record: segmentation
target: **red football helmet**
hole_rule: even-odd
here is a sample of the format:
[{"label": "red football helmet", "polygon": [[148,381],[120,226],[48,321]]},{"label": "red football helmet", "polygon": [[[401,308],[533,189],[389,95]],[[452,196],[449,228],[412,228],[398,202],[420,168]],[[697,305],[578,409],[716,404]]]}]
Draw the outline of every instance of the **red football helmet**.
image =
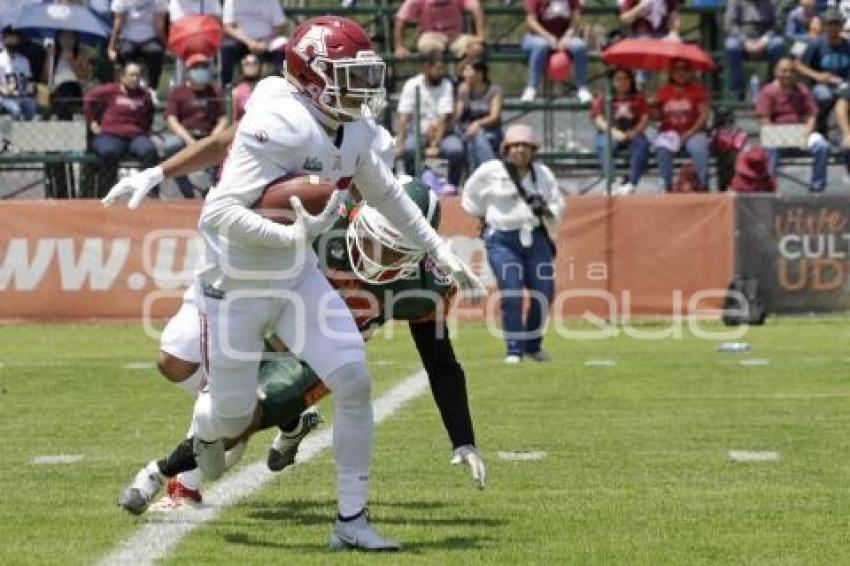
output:
[{"label": "red football helmet", "polygon": [[374,112],[385,100],[384,80],[386,64],[374,51],[369,37],[360,25],[347,18],[332,16],[323,16],[309,19],[299,25],[286,45],[286,57],[285,70],[287,78],[301,91],[307,95],[319,109],[334,119],[345,121],[357,120],[363,116],[364,106]]}]

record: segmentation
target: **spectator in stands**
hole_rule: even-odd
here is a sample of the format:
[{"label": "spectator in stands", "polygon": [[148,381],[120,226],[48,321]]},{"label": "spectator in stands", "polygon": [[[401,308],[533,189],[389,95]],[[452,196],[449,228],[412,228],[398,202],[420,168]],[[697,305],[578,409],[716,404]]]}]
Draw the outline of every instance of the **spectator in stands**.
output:
[{"label": "spectator in stands", "polygon": [[725,45],[726,56],[729,67],[731,90],[738,98],[744,99],[743,61],[744,57],[761,59],[767,57],[771,69],[784,53],[785,45],[780,29],[778,0],[728,0],[725,19],[727,37]]},{"label": "spectator in stands", "polygon": [[593,96],[587,88],[587,51],[585,41],[579,36],[582,1],[578,0],[525,0],[526,24],[528,30],[522,41],[522,48],[529,56],[527,84],[521,96],[522,101],[529,102],[534,100],[541,83],[548,58],[554,50],[565,50],[571,55],[574,79],[577,87],[577,96],[580,102],[589,103]]},{"label": "spectator in stands", "polygon": [[[214,82],[214,75],[207,55],[196,53],[186,58],[187,74],[187,84],[174,88],[169,94],[165,116],[170,133],[165,136],[164,145],[164,153],[167,158],[188,145],[193,145],[196,141],[224,130],[227,125],[226,107],[222,90]],[[194,188],[188,177],[177,177],[175,180],[184,198],[194,198]]]},{"label": "spectator in stands", "polygon": [[619,0],[620,10],[620,21],[622,25],[630,27],[629,36],[642,37],[664,38],[679,41],[680,11],[680,0]]},{"label": "spectator in stands", "polygon": [[[169,19],[172,26],[177,22],[187,16],[196,15],[208,15],[214,17],[220,21],[222,17],[222,11],[221,0],[169,0]],[[175,70],[172,84],[179,85],[184,83],[184,63],[182,59],[175,59]]]},{"label": "spectator in stands", "polygon": [[57,33],[56,42],[57,46],[52,81],[50,110],[61,120],[71,120],[74,113],[81,110],[85,84],[93,77],[93,68],[90,60],[81,47],[79,35],[73,31],[63,30]]},{"label": "spectator in stands", "polygon": [[[448,180],[451,185],[458,186],[463,167],[464,157],[463,143],[458,136],[450,133],[454,111],[453,85],[446,73],[446,65],[440,53],[433,52],[425,59],[422,72],[406,81],[400,95],[397,112],[396,154],[403,156],[405,169],[410,174],[415,176],[421,173],[414,170],[415,156],[417,149],[424,145],[424,157],[429,158],[441,157],[448,160]],[[417,89],[419,93],[420,137],[416,137],[412,118],[415,109]]]},{"label": "spectator in stands", "polygon": [[140,62],[147,71],[147,86],[156,90],[159,84],[166,42],[166,15],[168,8],[168,0],[112,0],[111,9],[114,15],[112,30],[107,47],[107,55],[110,61],[124,64],[129,61]]},{"label": "spectator in stands", "polygon": [[666,192],[673,188],[673,159],[684,147],[692,159],[700,189],[705,190],[708,186],[709,140],[704,130],[709,116],[709,96],[705,86],[695,81],[692,67],[687,61],[679,59],[672,62],[669,75],[669,82],[660,88],[654,101],[658,108],[660,116],[659,130],[654,143],[660,171]]},{"label": "spectator in stands", "polygon": [[249,97],[257,83],[261,77],[261,63],[259,57],[253,53],[249,53],[241,59],[241,82],[233,89],[232,98],[232,102],[233,106],[232,111],[233,121],[238,122],[245,113],[245,106]]},{"label": "spectator in stands", "polygon": [[596,147],[601,169],[607,175],[607,164],[609,157],[613,157],[617,151],[625,148],[629,155],[629,174],[626,180],[614,189],[616,194],[630,194],[635,190],[647,166],[650,148],[650,144],[644,133],[650,118],[649,106],[643,94],[638,91],[635,76],[632,70],[619,67],[611,73],[613,89],[613,95],[610,127],[613,150],[608,152],[607,132],[609,125],[605,118],[604,99],[601,94],[596,96],[591,107],[591,116],[597,129]]},{"label": "spectator in stands", "polygon": [[775,192],[777,188],[776,176],[770,173],[768,164],[769,160],[766,151],[761,147],[756,145],[747,148],[740,152],[736,158],[734,175],[728,188],[736,192]]},{"label": "spectator in stands", "polygon": [[169,0],[169,19],[172,24],[189,15],[210,15],[220,19],[222,15],[221,0]]},{"label": "spectator in stands", "polygon": [[835,108],[836,120],[841,132],[842,139],[840,145],[845,164],[845,183],[850,174],[850,96],[847,95],[850,93],[842,92],[836,103]]},{"label": "spectator in stands", "polygon": [[[481,165],[467,180],[462,197],[462,209],[480,220],[489,263],[499,288],[503,330],[507,352],[505,363],[517,364],[526,356],[538,362],[546,362],[552,358],[541,348],[545,323],[554,293],[554,270],[555,244],[548,232],[549,227],[556,229],[565,208],[554,174],[548,167],[533,158],[540,145],[530,126],[515,123],[507,129],[502,146],[504,160],[492,160]],[[523,289],[529,290],[528,311],[523,315]]]},{"label": "spectator in stands", "polygon": [[822,27],[822,23],[817,11],[815,0],[800,0],[799,5],[788,13],[786,20],[786,25],[785,36],[792,43],[791,54],[797,57],[801,56],[806,46],[820,35]]},{"label": "spectator in stands", "polygon": [[91,144],[92,151],[99,157],[99,169],[97,189],[97,198],[103,197],[116,180],[117,168],[120,159],[129,154],[138,159],[143,168],[153,167],[158,161],[157,151],[150,137],[154,107],[151,92],[141,85],[142,69],[138,63],[131,62],[124,65],[118,81],[98,86],[88,92],[84,98],[84,110],[93,138]]},{"label": "spectator in stands", "polygon": [[222,61],[222,83],[229,86],[232,82],[233,70],[237,62],[250,52],[274,63],[276,71],[280,69],[283,61],[283,50],[272,48],[273,43],[280,43],[285,33],[285,17],[279,0],[224,0],[223,19],[225,38],[221,53]]},{"label": "spectator in stands", "polygon": [[[39,42],[31,40],[28,33],[20,32],[20,36],[18,52],[28,60],[31,72],[33,77],[42,77],[45,68],[46,56],[46,51],[43,45]],[[8,26],[13,28],[22,12],[28,5],[41,3],[42,0],[0,0],[0,30],[5,30]]]},{"label": "spectator in stands", "polygon": [[812,93],[818,106],[817,130],[823,133],[827,132],[828,118],[836,99],[836,89],[844,82],[850,80],[850,41],[842,36],[842,30],[844,19],[838,8],[831,7],[825,11],[822,17],[824,28],[824,35],[810,44],[797,64],[797,70],[805,77],[813,81]]},{"label": "spectator in stands", "polygon": [[33,120],[36,111],[35,86],[29,60],[18,51],[21,44],[21,36],[17,30],[7,27],[2,31],[3,50],[0,54],[0,105],[14,120],[23,121]]},{"label": "spectator in stands", "polygon": [[[827,176],[827,167],[830,149],[829,144],[822,134],[815,131],[817,111],[816,103],[809,89],[795,80],[795,62],[789,58],[783,58],[777,64],[774,71],[776,79],[763,87],[758,96],[755,111],[762,125],[775,124],[796,124],[805,125],[799,141],[799,147],[806,149],[814,156],[810,190],[814,192],[821,192],[825,189]],[[766,150],[769,162],[769,170],[771,177],[776,175],[781,151],[778,147]]]},{"label": "spectator in stands", "polygon": [[462,71],[463,80],[458,89],[455,117],[458,131],[465,144],[465,150],[469,163],[470,172],[484,162],[495,158],[502,138],[501,116],[503,100],[501,87],[490,82],[487,63],[481,59],[473,59]]},{"label": "spectator in stands", "polygon": [[[486,40],[486,25],[484,13],[477,0],[405,0],[396,14],[394,32],[395,56],[401,60],[407,57],[411,54],[404,44],[404,28],[407,23],[417,23],[417,51],[422,54],[437,52],[443,53],[448,49],[456,58],[465,60],[480,55],[483,51]],[[464,12],[468,12],[472,17],[474,31],[470,34],[464,33]]]}]

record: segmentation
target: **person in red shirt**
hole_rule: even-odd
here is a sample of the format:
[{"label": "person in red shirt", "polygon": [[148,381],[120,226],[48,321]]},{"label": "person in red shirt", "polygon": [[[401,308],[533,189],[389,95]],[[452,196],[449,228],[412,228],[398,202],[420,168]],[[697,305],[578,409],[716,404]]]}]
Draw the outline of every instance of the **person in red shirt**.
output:
[{"label": "person in red shirt", "polygon": [[619,68],[612,71],[613,96],[610,127],[613,151],[609,152],[607,145],[607,132],[609,125],[605,118],[604,99],[601,94],[596,96],[591,106],[591,116],[597,129],[596,147],[600,165],[604,174],[607,170],[606,164],[609,156],[624,148],[628,151],[630,160],[630,172],[627,180],[616,188],[616,194],[629,194],[633,192],[646,168],[649,156],[650,144],[644,133],[649,121],[649,106],[643,94],[638,92],[634,73],[629,69]]},{"label": "person in red shirt", "polygon": [[[187,84],[176,87],[169,93],[165,114],[168,127],[170,131],[164,138],[164,156],[169,157],[185,147],[193,144],[198,140],[217,133],[226,128],[227,124],[226,108],[222,89],[213,84],[214,78],[209,57],[201,53],[195,53],[186,58],[187,74]],[[186,176],[174,179],[184,197],[194,198],[194,186]]]},{"label": "person in red shirt", "polygon": [[92,134],[91,149],[98,157],[98,169],[97,198],[102,198],[116,181],[118,164],[121,158],[129,154],[138,159],[143,168],[153,167],[158,161],[157,151],[150,137],[154,108],[151,92],[141,86],[142,68],[138,63],[126,63],[117,82],[96,86],[84,96],[84,112]]},{"label": "person in red shirt", "polygon": [[580,28],[582,0],[524,0],[528,33],[524,36],[521,47],[529,56],[527,84],[521,96],[522,101],[529,102],[534,100],[543,77],[543,73],[550,55],[553,51],[564,50],[568,52],[572,60],[574,80],[577,88],[577,97],[581,103],[591,103],[592,95],[587,88],[587,51],[585,42],[577,33]]},{"label": "person in red shirt", "polygon": [[248,53],[241,61],[241,82],[232,89],[232,118],[234,122],[238,122],[245,115],[245,106],[250,95],[256,85],[262,77],[261,70],[261,62],[258,56],[253,53]]},{"label": "person in red shirt", "polygon": [[657,93],[655,101],[660,115],[660,124],[654,145],[665,190],[669,192],[673,185],[673,160],[681,148],[685,148],[692,159],[701,190],[708,187],[709,141],[704,129],[709,115],[709,99],[706,87],[695,81],[690,63],[684,60],[676,60],[671,63],[668,83],[661,87]]},{"label": "person in red shirt", "polygon": [[[790,58],[781,58],[774,68],[775,79],[763,87],[758,95],[755,106],[755,112],[762,125],[777,124],[805,124],[798,146],[810,152],[814,157],[810,190],[814,192],[821,192],[826,188],[827,168],[830,149],[829,144],[822,134],[815,131],[818,108],[813,95],[808,87],[797,82],[795,78],[795,61]],[[776,177],[781,148],[767,148],[766,152],[771,176]]]},{"label": "person in red shirt", "polygon": [[770,173],[768,163],[769,159],[765,149],[759,146],[752,146],[740,152],[736,159],[734,176],[729,186],[730,189],[736,192],[775,192],[777,187],[776,176]]},{"label": "person in red shirt", "polygon": [[[418,23],[417,49],[419,53],[445,52],[448,48],[457,59],[462,59],[464,65],[467,60],[482,54],[486,39],[486,27],[485,16],[478,0],[405,0],[396,13],[394,35],[395,54],[397,58],[403,59],[409,56],[410,52],[404,45],[404,28],[407,23]],[[465,11],[471,15],[473,24],[473,34],[464,33],[463,27]]]},{"label": "person in red shirt", "polygon": [[620,12],[620,22],[625,26],[630,26],[630,35],[640,37],[645,36],[679,41],[679,26],[680,20],[679,16],[680,4],[679,0],[619,0]]}]

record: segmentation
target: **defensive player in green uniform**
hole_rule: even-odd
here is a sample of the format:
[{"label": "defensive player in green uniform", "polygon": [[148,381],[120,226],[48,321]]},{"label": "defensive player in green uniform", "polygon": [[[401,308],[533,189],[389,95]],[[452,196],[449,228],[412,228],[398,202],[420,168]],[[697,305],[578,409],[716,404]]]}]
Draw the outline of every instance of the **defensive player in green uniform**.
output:
[{"label": "defensive player in green uniform", "polygon": [[[350,307],[361,331],[368,335],[390,319],[407,321],[454,451],[452,462],[469,465],[476,484],[483,489],[485,482],[485,466],[476,449],[463,369],[455,358],[445,319],[447,308],[455,289],[452,279],[440,271],[432,260],[406,241],[376,209],[347,200],[345,209],[334,228],[315,242],[322,270]],[[270,449],[267,463],[274,472],[293,464],[299,443],[318,423],[318,415],[310,406],[329,393],[317,375],[305,364],[295,359],[273,355],[260,366],[259,406],[251,426],[242,438],[228,440],[231,465],[241,456],[245,442],[255,431],[276,427],[280,430]],[[158,366],[170,381],[189,383],[199,374],[197,357],[188,352],[200,341],[193,305],[185,303],[165,331]],[[150,463],[138,473],[119,501],[121,506],[136,515],[144,512],[166,479],[196,468],[190,440],[186,439],[168,457]],[[410,181],[405,186],[409,194],[436,229],[440,219],[439,202],[431,191],[419,182]],[[172,495],[200,500],[200,494],[178,482],[168,485]],[[272,335],[268,341],[270,351],[284,352],[285,346]],[[196,393],[199,384],[190,385]]]}]

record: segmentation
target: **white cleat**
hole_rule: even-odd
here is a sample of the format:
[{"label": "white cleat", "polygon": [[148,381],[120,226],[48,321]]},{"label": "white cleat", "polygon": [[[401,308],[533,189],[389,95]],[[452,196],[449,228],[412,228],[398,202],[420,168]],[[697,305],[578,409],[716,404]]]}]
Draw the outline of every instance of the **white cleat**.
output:
[{"label": "white cleat", "polygon": [[194,455],[198,466],[201,470],[205,478],[211,480],[217,480],[222,476],[226,468],[224,441],[221,439],[210,442],[204,441],[195,436],[192,441]]},{"label": "white cleat", "polygon": [[522,357],[518,355],[513,354],[509,354],[504,358],[503,362],[506,364],[513,365],[518,364],[522,362]]},{"label": "white cleat", "polygon": [[165,477],[161,474],[155,460],[151,461],[137,473],[132,482],[124,491],[119,499],[118,504],[133,515],[140,515],[145,512],[154,498],[165,482]]},{"label": "white cleat", "polygon": [[369,524],[364,510],[357,518],[349,521],[337,521],[331,536],[329,546],[331,550],[347,550],[345,549],[372,551],[397,551],[401,548],[400,544],[384,537],[372,528]]}]

